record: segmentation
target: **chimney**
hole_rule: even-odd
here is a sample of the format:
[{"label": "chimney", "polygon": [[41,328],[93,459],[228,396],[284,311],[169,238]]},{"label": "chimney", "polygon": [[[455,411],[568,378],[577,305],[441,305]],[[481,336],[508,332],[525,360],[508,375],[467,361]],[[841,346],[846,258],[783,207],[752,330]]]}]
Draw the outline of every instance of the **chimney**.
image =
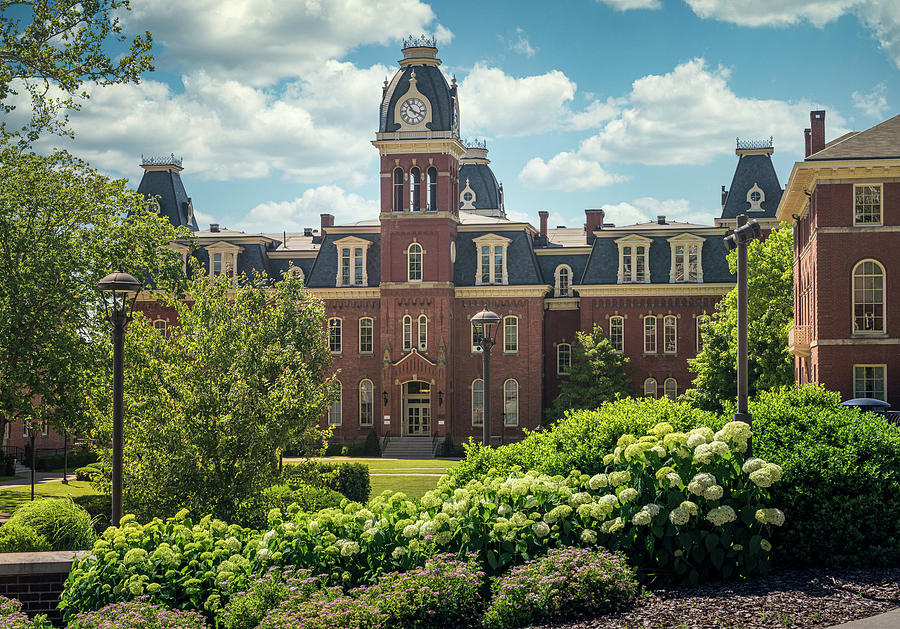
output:
[{"label": "chimney", "polygon": [[586,218],[586,222],[584,226],[587,242],[589,245],[593,242],[595,238],[593,234],[594,230],[602,230],[605,215],[605,211],[601,209],[586,209],[585,212]]},{"label": "chimney", "polygon": [[724,185],[722,185],[721,188],[721,204],[723,208],[725,204],[727,197],[727,191]]},{"label": "chimney", "polygon": [[805,157],[809,157],[811,153],[811,129],[809,128],[804,129],[805,153]]},{"label": "chimney", "polygon": [[209,227],[209,231],[212,232],[216,233],[220,231],[220,227],[218,223],[211,223]]},{"label": "chimney", "polygon": [[326,228],[334,225],[334,216],[330,214],[323,213],[319,215],[321,220],[320,229],[323,235]]},{"label": "chimney", "polygon": [[665,215],[658,215],[657,218],[657,223],[660,225],[666,225],[666,219]]},{"label": "chimney", "polygon": [[825,110],[810,111],[811,144],[810,151],[811,155],[821,151],[825,145]]},{"label": "chimney", "polygon": [[540,236],[545,243],[547,239],[547,231],[549,212],[547,211],[539,211],[540,225]]}]

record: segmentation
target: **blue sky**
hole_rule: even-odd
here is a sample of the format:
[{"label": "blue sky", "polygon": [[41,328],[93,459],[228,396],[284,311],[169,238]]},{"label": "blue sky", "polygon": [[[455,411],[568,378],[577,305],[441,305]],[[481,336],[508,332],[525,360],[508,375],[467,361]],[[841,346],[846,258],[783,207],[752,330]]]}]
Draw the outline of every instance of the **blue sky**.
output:
[{"label": "blue sky", "polygon": [[332,212],[340,222],[372,217],[377,211],[377,153],[373,146],[382,81],[396,71],[402,36],[424,32],[437,35],[444,73],[459,81],[462,135],[487,139],[494,172],[503,183],[509,215],[536,224],[538,210],[550,210],[552,225],[581,225],[585,208],[606,207],[608,219],[621,225],[662,214],[677,219],[710,223],[719,210],[719,186],[729,185],[735,164],[734,138],[775,138],[775,167],[783,184],[794,161],[802,158],[802,135],[811,108],[825,108],[828,139],[850,129],[863,129],[897,113],[900,58],[900,2],[885,0],[572,0],[561,2],[496,1],[346,0],[283,2],[274,0],[135,0],[126,24],[131,32],[153,31],[157,69],[139,85],[96,88],[83,110],[70,116],[77,139],[64,145],[105,172],[139,182],[141,154],[176,154],[184,157],[183,178],[200,220],[252,231],[289,231],[317,225],[319,212]]}]

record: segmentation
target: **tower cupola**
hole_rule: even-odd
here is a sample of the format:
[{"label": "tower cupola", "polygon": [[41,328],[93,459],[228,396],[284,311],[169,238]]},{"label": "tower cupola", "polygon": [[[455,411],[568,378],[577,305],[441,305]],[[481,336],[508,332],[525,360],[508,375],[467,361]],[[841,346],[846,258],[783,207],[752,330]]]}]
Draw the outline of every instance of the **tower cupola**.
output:
[{"label": "tower cupola", "polygon": [[149,202],[156,204],[159,215],[165,217],[176,227],[184,226],[196,232],[198,228],[191,199],[186,193],[180,174],[183,169],[182,159],[171,154],[167,156],[142,156],[141,164],[144,174],[138,187],[137,192],[147,197]]},{"label": "tower cupola", "polygon": [[502,218],[506,217],[503,199],[503,189],[489,165],[490,161],[487,156],[488,152],[485,140],[465,140],[466,152],[460,160],[460,210],[486,216]]}]

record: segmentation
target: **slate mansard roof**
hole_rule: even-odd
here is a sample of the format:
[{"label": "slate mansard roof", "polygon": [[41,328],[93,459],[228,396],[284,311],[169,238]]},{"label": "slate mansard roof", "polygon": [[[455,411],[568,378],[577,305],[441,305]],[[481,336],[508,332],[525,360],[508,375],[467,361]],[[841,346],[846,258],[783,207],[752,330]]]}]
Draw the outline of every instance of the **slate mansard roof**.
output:
[{"label": "slate mansard roof", "polygon": [[[420,93],[426,97],[430,104],[432,120],[427,126],[431,131],[454,131],[455,103],[455,87],[451,88],[438,66],[440,61],[430,56],[420,61],[413,57],[405,60],[408,64],[398,70],[384,91],[380,109],[379,132],[396,132],[401,126],[395,122],[395,108],[408,91],[413,73],[415,73],[416,87]],[[412,49],[429,51],[436,50],[428,47]],[[404,49],[405,54],[411,49]]]},{"label": "slate mansard roof", "polygon": [[193,231],[198,231],[198,226],[194,217],[190,198],[187,194],[180,176],[181,166],[181,160],[173,155],[168,158],[144,158],[141,165],[146,170],[136,191],[150,198],[156,198],[159,205],[160,214],[166,217],[174,226],[186,226]]},{"label": "slate mansard roof", "polygon": [[[731,185],[723,202],[721,218],[733,220],[740,214],[747,214],[749,218],[774,218],[783,192],[771,160],[771,143],[765,149],[741,149],[740,141],[736,152],[739,157]],[[761,191],[761,201],[758,208],[754,208],[749,199],[751,191]]]}]

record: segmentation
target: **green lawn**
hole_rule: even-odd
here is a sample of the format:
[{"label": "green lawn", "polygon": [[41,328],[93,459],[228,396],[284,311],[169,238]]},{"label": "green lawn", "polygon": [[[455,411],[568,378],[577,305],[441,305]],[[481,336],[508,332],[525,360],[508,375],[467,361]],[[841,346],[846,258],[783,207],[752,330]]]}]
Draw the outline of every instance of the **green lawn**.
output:
[{"label": "green lawn", "polygon": [[[35,497],[54,497],[58,498],[73,497],[97,493],[87,481],[71,481],[68,485],[58,482],[39,483],[35,487]],[[12,514],[19,505],[30,500],[30,486],[18,487],[0,487],[0,513]]]}]

